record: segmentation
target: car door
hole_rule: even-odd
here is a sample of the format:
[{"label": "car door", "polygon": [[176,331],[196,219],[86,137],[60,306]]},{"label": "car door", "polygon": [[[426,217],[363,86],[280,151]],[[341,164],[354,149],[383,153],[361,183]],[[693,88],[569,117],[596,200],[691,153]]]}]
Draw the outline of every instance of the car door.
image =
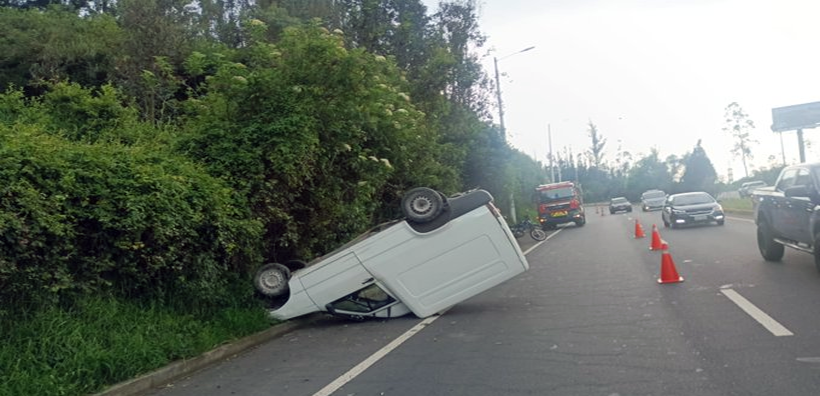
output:
[{"label": "car door", "polygon": [[374,277],[368,272],[354,252],[350,251],[342,251],[308,272],[301,275],[300,280],[305,291],[316,306],[325,309],[328,303],[335,301],[341,297],[353,293],[374,282]]},{"label": "car door", "polygon": [[[810,229],[810,223],[815,206],[811,199],[807,196],[794,197],[787,197],[784,211],[787,215],[788,224],[786,225],[788,232],[787,237],[798,242],[808,243],[812,243],[812,237]],[[793,187],[800,187],[805,189],[805,191],[812,191],[814,187],[810,172],[805,168],[798,168],[795,180]]]},{"label": "car door", "polygon": [[771,224],[774,229],[777,236],[789,237],[789,225],[792,220],[789,219],[790,213],[787,208],[788,200],[785,196],[785,189],[793,186],[797,175],[797,168],[784,170],[775,187],[778,194],[773,194],[771,199],[772,203],[771,212]]}]

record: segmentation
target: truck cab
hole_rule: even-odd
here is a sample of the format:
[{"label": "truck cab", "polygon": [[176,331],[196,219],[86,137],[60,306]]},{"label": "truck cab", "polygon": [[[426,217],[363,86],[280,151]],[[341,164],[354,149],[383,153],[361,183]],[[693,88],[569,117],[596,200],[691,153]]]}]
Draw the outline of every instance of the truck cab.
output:
[{"label": "truck cab", "polygon": [[585,214],[582,202],[582,194],[579,186],[572,182],[561,182],[539,185],[535,190],[535,199],[540,223],[543,229],[555,229],[559,224],[572,223],[579,227],[585,225]]},{"label": "truck cab", "polygon": [[768,261],[780,261],[784,254],[784,246],[814,254],[817,267],[820,271],[820,189],[820,163],[795,165],[784,168],[772,188],[757,189],[752,194],[757,232],[758,247],[763,258]]}]

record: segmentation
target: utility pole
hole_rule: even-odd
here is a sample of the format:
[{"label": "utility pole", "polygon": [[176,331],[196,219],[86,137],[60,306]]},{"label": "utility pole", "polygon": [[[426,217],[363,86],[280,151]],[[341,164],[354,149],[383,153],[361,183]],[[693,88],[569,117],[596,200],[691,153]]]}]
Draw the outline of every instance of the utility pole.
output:
[{"label": "utility pole", "polygon": [[550,183],[554,183],[555,181],[555,170],[553,160],[553,149],[551,139],[551,131],[550,124],[548,124],[548,133],[549,155],[550,177]]},{"label": "utility pole", "polygon": [[[500,75],[498,67],[498,61],[514,55],[534,49],[536,47],[532,46],[505,56],[499,59],[500,58],[493,57],[494,65],[494,71],[496,83],[496,93],[499,110],[499,121],[502,137],[506,143],[507,140],[506,131],[504,120],[504,113],[500,83]],[[514,199],[514,192],[510,190],[510,209],[513,223],[517,223]]]}]

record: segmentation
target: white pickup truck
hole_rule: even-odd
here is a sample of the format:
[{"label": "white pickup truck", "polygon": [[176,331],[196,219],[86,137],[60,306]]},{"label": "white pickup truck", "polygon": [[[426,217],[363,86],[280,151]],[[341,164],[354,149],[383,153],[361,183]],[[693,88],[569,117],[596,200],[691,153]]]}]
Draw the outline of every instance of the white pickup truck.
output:
[{"label": "white pickup truck", "polygon": [[411,190],[404,197],[401,208],[407,218],[386,223],[376,227],[336,250],[291,273],[285,265],[273,263],[265,265],[257,272],[254,283],[258,291],[266,296],[287,300],[269,312],[275,318],[284,320],[319,311],[356,319],[396,317],[412,313],[421,318],[435,314],[501,283],[527,270],[529,265],[506,222],[492,202],[492,196],[484,190],[477,190],[447,198],[437,191],[424,187]]}]

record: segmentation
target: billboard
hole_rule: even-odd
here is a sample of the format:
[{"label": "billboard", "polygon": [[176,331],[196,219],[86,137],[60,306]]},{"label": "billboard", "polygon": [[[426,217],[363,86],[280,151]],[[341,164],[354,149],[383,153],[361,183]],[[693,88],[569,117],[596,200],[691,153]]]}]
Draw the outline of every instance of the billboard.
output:
[{"label": "billboard", "polygon": [[820,126],[820,102],[809,103],[782,107],[772,109],[772,115],[773,123],[771,127],[772,131],[779,132],[812,128]]}]

